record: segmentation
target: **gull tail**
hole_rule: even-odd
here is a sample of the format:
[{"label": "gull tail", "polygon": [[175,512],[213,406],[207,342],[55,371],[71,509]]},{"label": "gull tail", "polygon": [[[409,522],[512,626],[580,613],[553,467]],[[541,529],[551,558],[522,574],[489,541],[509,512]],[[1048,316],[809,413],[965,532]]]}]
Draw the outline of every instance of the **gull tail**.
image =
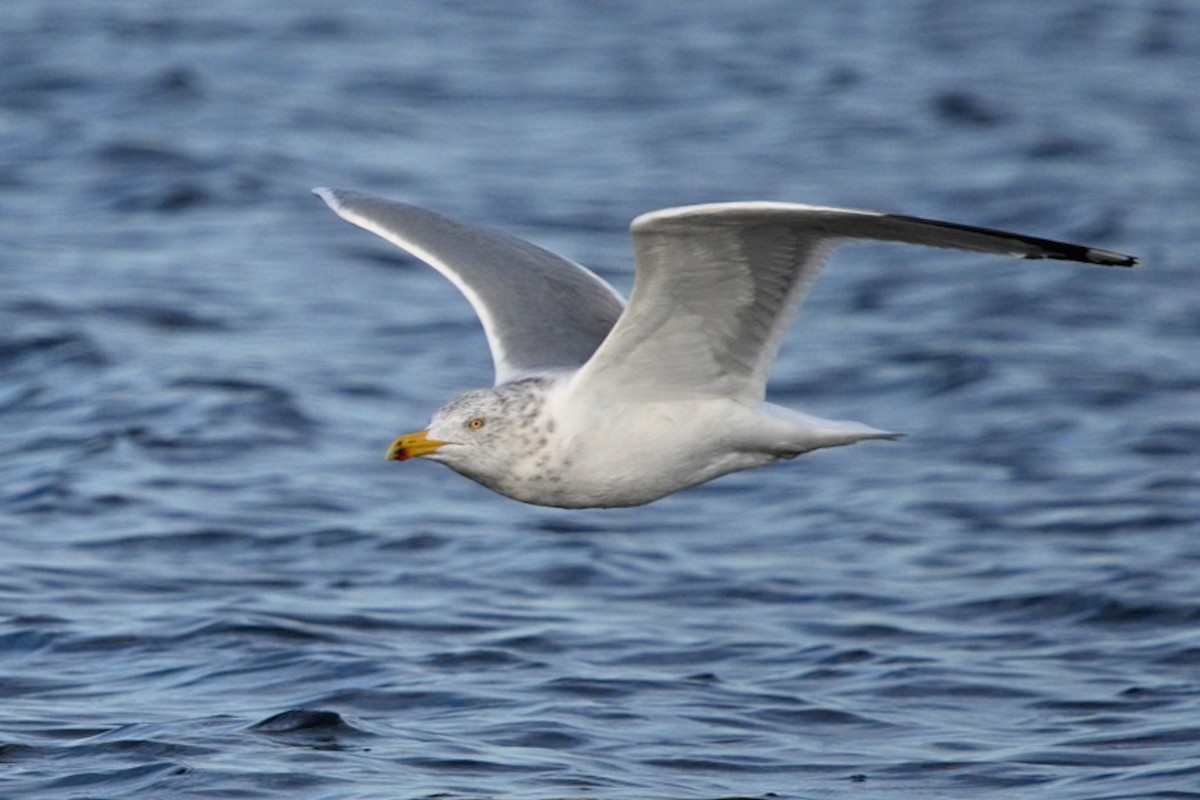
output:
[{"label": "gull tail", "polygon": [[773,449],[783,458],[791,458],[816,449],[848,445],[867,440],[894,440],[902,438],[904,434],[880,429],[858,422],[843,420],[830,420],[768,403],[764,403],[760,405],[760,412],[777,424],[782,423],[783,430],[777,430],[777,439]]}]

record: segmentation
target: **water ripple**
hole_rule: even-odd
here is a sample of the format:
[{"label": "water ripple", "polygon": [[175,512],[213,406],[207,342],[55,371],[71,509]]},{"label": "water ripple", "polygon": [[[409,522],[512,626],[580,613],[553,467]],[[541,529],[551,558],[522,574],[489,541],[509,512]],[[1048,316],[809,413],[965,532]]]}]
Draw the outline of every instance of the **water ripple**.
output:
[{"label": "water ripple", "polygon": [[[0,572],[0,796],[49,800],[107,797],[386,800],[504,797],[806,800],[819,797],[1200,798],[1196,718],[1200,573],[1196,339],[1200,326],[1193,267],[1200,136],[1194,4],[865,2],[860,4],[730,3],[319,3],[102,4],[15,0],[0,27]],[[306,191],[324,183],[359,186],[515,232],[590,265],[625,291],[633,284],[628,219],[665,205],[748,198],[870,207],[1016,229],[1144,255],[1145,269],[1113,271],[905,248],[847,248],[823,275],[779,358],[770,397],[789,406],[907,432],[903,442],[836,449],[715,482],[645,508],[568,514],[507,503],[435,465],[385,463],[387,441],[422,426],[441,401],[487,380],[491,364],[470,305],[431,270],[333,219]]]}]

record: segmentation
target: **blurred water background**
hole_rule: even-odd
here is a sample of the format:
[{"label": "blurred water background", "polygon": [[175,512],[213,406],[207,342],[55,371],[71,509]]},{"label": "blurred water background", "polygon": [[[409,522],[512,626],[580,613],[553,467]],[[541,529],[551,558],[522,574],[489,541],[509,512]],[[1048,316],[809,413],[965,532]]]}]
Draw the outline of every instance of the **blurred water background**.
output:
[{"label": "blurred water background", "polygon": [[[0,790],[4,798],[875,798],[1200,798],[1200,291],[1200,5],[1182,0],[965,3],[940,0],[609,2],[507,0],[315,2],[6,0],[0,31]],[[566,512],[515,505],[435,465],[384,463],[383,449],[456,393],[490,381],[490,360],[471,308],[443,278],[331,215],[308,191],[318,184],[373,191],[521,235],[588,265],[627,292],[633,271],[626,225],[639,212],[682,203],[756,198],[874,208],[1023,231],[1141,255],[1148,266],[1133,272],[879,246],[844,251],[816,288],[776,366],[774,401],[910,434],[903,442],[859,445],[724,479],[637,510]]]}]

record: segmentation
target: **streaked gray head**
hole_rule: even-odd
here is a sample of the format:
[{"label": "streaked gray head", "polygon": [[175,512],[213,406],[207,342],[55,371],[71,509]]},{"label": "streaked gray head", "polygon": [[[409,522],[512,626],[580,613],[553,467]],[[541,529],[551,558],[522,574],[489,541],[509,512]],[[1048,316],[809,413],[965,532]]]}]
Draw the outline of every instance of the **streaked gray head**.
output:
[{"label": "streaked gray head", "polygon": [[539,434],[545,403],[547,382],[543,379],[528,379],[490,388],[476,390],[463,394],[436,412],[428,428],[428,438],[445,443],[427,455],[432,460],[441,462],[458,472],[486,486],[496,488],[511,479],[515,465],[528,457],[540,446],[546,446],[544,435]]}]

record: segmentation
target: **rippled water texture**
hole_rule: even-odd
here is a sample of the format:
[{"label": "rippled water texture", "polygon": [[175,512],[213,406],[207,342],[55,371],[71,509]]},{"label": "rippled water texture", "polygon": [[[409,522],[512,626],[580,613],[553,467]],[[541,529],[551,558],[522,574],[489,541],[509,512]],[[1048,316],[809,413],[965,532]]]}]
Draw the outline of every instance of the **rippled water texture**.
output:
[{"label": "rippled water texture", "polygon": [[[4,798],[351,798],[1200,798],[1200,306],[1196,262],[1200,230],[1200,5],[1188,2],[563,2],[93,2],[8,0],[0,24],[0,790]],[[385,446],[456,393],[489,382],[490,360],[469,306],[442,278],[330,214],[307,190],[318,184],[370,190],[515,232],[592,266],[626,291],[633,275],[626,225],[639,212],[684,202],[759,199],[860,206],[1020,230],[1142,255],[1144,270],[1113,270],[896,248],[846,250],[822,279],[776,366],[775,401],[910,434],[903,442],[864,444],[726,478],[641,509],[565,513],[509,503],[431,463],[384,463]]]}]

